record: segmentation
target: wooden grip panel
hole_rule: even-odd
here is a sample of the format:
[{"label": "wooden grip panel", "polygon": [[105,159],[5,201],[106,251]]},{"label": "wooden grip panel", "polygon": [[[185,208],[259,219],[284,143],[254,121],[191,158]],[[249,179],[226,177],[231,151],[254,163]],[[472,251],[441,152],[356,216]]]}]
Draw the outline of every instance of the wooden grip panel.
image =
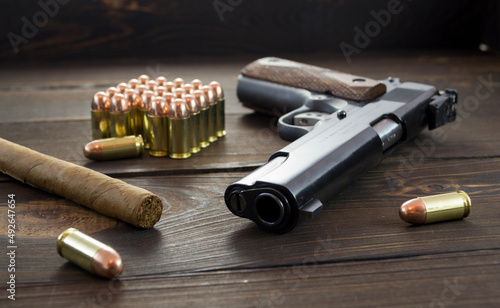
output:
[{"label": "wooden grip panel", "polygon": [[267,57],[257,60],[244,67],[241,72],[244,76],[308,90],[319,93],[327,93],[340,98],[358,101],[372,100],[386,92],[386,86],[378,81],[364,77],[348,74],[311,65],[304,64],[284,59]]}]

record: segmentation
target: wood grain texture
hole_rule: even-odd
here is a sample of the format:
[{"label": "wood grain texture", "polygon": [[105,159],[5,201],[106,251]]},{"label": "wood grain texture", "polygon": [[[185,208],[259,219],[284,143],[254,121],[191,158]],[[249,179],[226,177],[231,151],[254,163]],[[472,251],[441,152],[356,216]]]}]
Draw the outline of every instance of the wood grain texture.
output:
[{"label": "wood grain texture", "polygon": [[[200,59],[168,65],[172,76],[182,75],[184,65],[187,79],[197,77],[221,80],[226,92],[228,135],[187,160],[157,159],[151,157],[105,162],[91,162],[82,157],[81,148],[91,138],[88,110],[88,99],[96,89],[136,75],[144,70],[144,64],[120,63],[77,65],[75,71],[57,67],[23,67],[0,72],[0,136],[38,151],[94,169],[151,191],[161,197],[165,205],[162,218],[152,230],[140,230],[4,176],[0,175],[0,221],[7,222],[6,197],[10,192],[16,195],[16,239],[19,248],[16,255],[17,307],[94,307],[98,306],[139,307],[305,307],[372,307],[479,307],[498,306],[500,230],[498,205],[500,201],[500,138],[499,131],[500,69],[499,58],[429,53],[424,55],[367,56],[349,65],[334,57],[299,57],[295,60],[379,79],[392,75],[404,80],[433,84],[440,89],[455,88],[459,90],[460,120],[433,132],[426,131],[402,147],[327,203],[322,213],[313,220],[302,220],[292,232],[281,236],[262,232],[250,221],[236,217],[227,210],[222,197],[226,187],[266,161],[272,153],[286,145],[275,133],[275,118],[252,113],[239,105],[235,94],[237,73],[245,64],[246,58],[237,58],[221,63]],[[125,267],[120,280],[103,280],[84,272],[59,256],[56,251],[56,237],[68,227],[75,227],[114,248],[121,254]],[[398,208],[404,201],[416,197],[463,189],[471,196],[472,213],[466,219],[422,226],[411,226],[398,219]],[[476,94],[482,78],[492,81],[488,98]],[[0,278],[7,279],[7,258],[0,257]],[[58,111],[58,117],[38,116],[37,110]],[[32,112],[16,120],[8,115],[15,110]],[[68,113],[57,109],[64,105],[66,95],[76,95],[68,104]],[[0,230],[0,243],[6,247],[7,231],[4,226]],[[0,299],[0,306],[10,306],[6,292]],[[24,94],[36,99],[22,100]],[[470,105],[476,97],[479,105]]]},{"label": "wood grain texture", "polygon": [[[41,18],[34,30],[23,31],[23,25],[33,21],[33,16],[44,9],[32,2],[24,0],[6,3],[1,13],[2,26],[0,33],[5,39],[0,42],[0,60],[17,62],[74,59],[85,59],[127,57],[156,57],[192,55],[231,55],[241,53],[259,54],[301,52],[317,52],[342,53],[340,46],[343,42],[357,48],[355,27],[366,33],[366,24],[375,22],[373,15],[381,11],[387,11],[387,1],[377,0],[351,2],[339,0],[290,0],[286,6],[278,1],[197,1],[193,0],[171,1],[98,0],[94,1],[73,0],[59,6],[50,18]],[[477,48],[484,21],[486,5],[482,2],[468,0],[459,2],[449,0],[439,3],[401,1],[396,14],[383,17],[377,28],[371,28],[367,43],[362,43],[363,50],[368,49],[451,48],[456,47]],[[13,43],[6,37],[10,33],[20,36]],[[13,46],[18,48],[17,54]]]}]

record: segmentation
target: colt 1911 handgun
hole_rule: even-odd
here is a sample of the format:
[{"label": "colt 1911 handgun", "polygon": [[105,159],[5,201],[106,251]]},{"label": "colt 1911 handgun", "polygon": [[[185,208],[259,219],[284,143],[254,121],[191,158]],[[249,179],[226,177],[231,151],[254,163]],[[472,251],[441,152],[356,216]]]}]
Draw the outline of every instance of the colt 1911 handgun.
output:
[{"label": "colt 1911 handgun", "polygon": [[379,81],[278,58],[262,58],[245,66],[238,77],[237,96],[244,106],[265,113],[288,112],[279,118],[277,128],[281,138],[294,142],[273,154],[267,163],[227,188],[225,194],[225,201],[231,212],[238,216],[250,219],[264,230],[279,233],[286,233],[295,227],[301,213],[314,218],[321,210],[323,204],[363,173],[372,168],[399,146],[415,137],[426,127],[433,129],[455,120],[456,114],[455,108],[458,94],[456,90],[438,91],[434,86],[411,82],[401,82],[396,77]]}]

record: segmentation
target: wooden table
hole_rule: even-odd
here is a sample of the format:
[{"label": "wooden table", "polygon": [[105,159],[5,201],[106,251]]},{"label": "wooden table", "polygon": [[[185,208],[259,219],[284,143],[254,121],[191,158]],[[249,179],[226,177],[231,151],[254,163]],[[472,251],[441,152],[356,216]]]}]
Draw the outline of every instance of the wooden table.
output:
[{"label": "wooden table", "polygon": [[[498,56],[434,52],[420,54],[362,55],[350,64],[336,55],[289,56],[295,60],[379,79],[394,76],[402,80],[433,84],[439,89],[452,88],[459,90],[460,111],[456,122],[432,132],[426,131],[401,148],[330,201],[317,218],[303,221],[289,234],[277,235],[260,231],[253,222],[236,217],[228,211],[223,199],[225,188],[265,162],[271,154],[286,145],[275,133],[274,118],[253,113],[239,104],[235,92],[237,71],[256,57],[115,61],[110,63],[87,62],[5,67],[0,74],[0,137],[59,158],[82,165],[152,191],[161,197],[165,205],[162,218],[153,229],[142,230],[103,216],[59,197],[30,187],[0,174],[1,264],[2,287],[0,306],[12,305],[5,287],[8,280],[7,194],[15,194],[16,208],[16,307],[98,307],[102,306],[147,307],[201,306],[224,307],[328,307],[352,306],[411,307],[492,306],[500,304],[500,104],[500,68]],[[180,76],[185,79],[220,80],[226,91],[227,136],[187,160],[148,157],[105,162],[92,162],[84,158],[81,147],[91,139],[89,106],[93,93],[142,74],[163,75],[170,79]],[[74,227],[114,247],[122,256],[126,267],[118,280],[104,280],[83,271],[59,256],[56,251],[56,237],[68,227]],[[454,191],[460,188],[469,193],[472,200],[472,212],[467,219],[422,226],[410,226],[398,218],[398,208],[404,201],[416,197]],[[483,87],[486,79],[494,82]]]}]

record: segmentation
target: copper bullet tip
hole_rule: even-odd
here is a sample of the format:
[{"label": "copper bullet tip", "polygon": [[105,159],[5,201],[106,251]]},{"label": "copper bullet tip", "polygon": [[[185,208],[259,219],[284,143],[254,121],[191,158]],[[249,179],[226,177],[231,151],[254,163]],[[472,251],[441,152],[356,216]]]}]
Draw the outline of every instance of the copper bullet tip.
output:
[{"label": "copper bullet tip", "polygon": [[148,84],[147,83],[150,79],[151,78],[147,75],[142,75],[138,77],[139,83],[144,85]]},{"label": "copper bullet tip", "polygon": [[160,76],[156,78],[156,81],[159,86],[165,86],[166,82],[167,82],[167,78],[164,77],[164,76]]},{"label": "copper bullet tip", "polygon": [[166,87],[162,86],[161,87],[160,85],[156,87],[156,93],[154,93],[158,96],[163,96],[167,91]]},{"label": "copper bullet tip", "polygon": [[175,99],[175,100],[170,106],[169,114],[169,118],[174,119],[184,119],[189,117],[190,115],[186,102],[184,99]]},{"label": "copper bullet tip", "polygon": [[117,88],[115,87],[109,87],[106,91],[106,93],[110,99],[116,94],[117,90]]},{"label": "copper bullet tip", "polygon": [[213,81],[209,83],[209,86],[211,86],[214,92],[215,99],[218,100],[223,99],[224,97],[224,93],[222,87],[219,82],[215,81]]},{"label": "copper bullet tip", "polygon": [[165,86],[167,90],[167,92],[172,93],[174,92],[175,88],[175,84],[172,82],[167,82],[166,81]]},{"label": "copper bullet tip", "polygon": [[193,93],[193,94],[198,105],[199,105],[200,109],[204,109],[208,108],[208,103],[206,99],[205,94],[200,90],[195,90]]},{"label": "copper bullet tip", "polygon": [[136,104],[138,103],[137,99],[137,95],[134,89],[127,89],[124,95],[126,99],[127,103],[128,104],[133,107],[136,108],[137,108]]},{"label": "copper bullet tip", "polygon": [[128,87],[132,89],[136,89],[139,84],[139,81],[136,79],[130,79],[128,82]]},{"label": "copper bullet tip", "polygon": [[151,104],[151,107],[149,111],[149,115],[154,116],[165,116],[164,110],[165,104],[165,99],[162,97],[154,97],[154,98]]},{"label": "copper bullet tip", "polygon": [[202,87],[202,90],[206,97],[206,99],[209,105],[214,105],[216,102],[213,89],[210,86],[206,85]]},{"label": "copper bullet tip", "polygon": [[408,201],[401,205],[399,211],[399,215],[402,220],[408,223],[415,224],[424,224],[427,216],[427,211],[425,205],[420,198],[416,198]]},{"label": "copper bullet tip", "polygon": [[128,87],[127,83],[121,82],[123,83],[119,83],[116,88],[117,88],[117,89],[119,93],[124,94],[128,88]]},{"label": "copper bullet tip", "polygon": [[195,79],[191,81],[191,85],[193,86],[194,90],[201,90],[201,88],[203,85],[202,81],[198,79]]},{"label": "copper bullet tip", "polygon": [[91,160],[102,160],[103,157],[102,148],[101,144],[99,140],[95,140],[90,142],[86,144],[83,151],[85,157]]},{"label": "copper bullet tip", "polygon": [[185,81],[181,78],[177,78],[173,81],[174,83],[176,88],[181,88],[185,83]]},{"label": "copper bullet tip", "polygon": [[155,91],[157,86],[157,82],[154,80],[150,80],[147,82],[147,86],[149,90],[154,91]]},{"label": "copper bullet tip", "polygon": [[199,112],[200,112],[200,108],[195,99],[195,97],[189,94],[186,94],[185,99],[186,104],[190,113],[191,114],[195,114]]},{"label": "copper bullet tip", "polygon": [[107,105],[108,97],[105,92],[101,91],[98,91],[94,96],[92,101],[91,108],[93,110],[106,110]]},{"label": "copper bullet tip", "polygon": [[176,98],[179,99],[183,99],[186,93],[184,90],[185,89],[180,88],[176,88],[174,92]]},{"label": "copper bullet tip", "polygon": [[107,246],[100,249],[94,256],[92,260],[91,267],[91,271],[97,275],[108,278],[116,278],[122,273],[123,269],[123,264],[122,259],[118,253],[111,247]]},{"label": "copper bullet tip", "polygon": [[144,110],[145,109],[149,110],[155,97],[154,94],[154,92],[149,90],[147,90],[143,92],[142,96],[141,105],[139,108]]},{"label": "copper bullet tip", "polygon": [[125,112],[130,110],[130,107],[125,98],[122,94],[119,93],[114,95],[111,101],[110,108],[110,112]]},{"label": "copper bullet tip", "polygon": [[164,99],[165,97],[166,104],[170,105],[175,99],[176,98],[174,94],[172,93],[168,92],[164,94]]},{"label": "copper bullet tip", "polygon": [[193,94],[194,90],[194,87],[189,83],[187,83],[182,86],[184,87],[182,87],[186,94]]}]

